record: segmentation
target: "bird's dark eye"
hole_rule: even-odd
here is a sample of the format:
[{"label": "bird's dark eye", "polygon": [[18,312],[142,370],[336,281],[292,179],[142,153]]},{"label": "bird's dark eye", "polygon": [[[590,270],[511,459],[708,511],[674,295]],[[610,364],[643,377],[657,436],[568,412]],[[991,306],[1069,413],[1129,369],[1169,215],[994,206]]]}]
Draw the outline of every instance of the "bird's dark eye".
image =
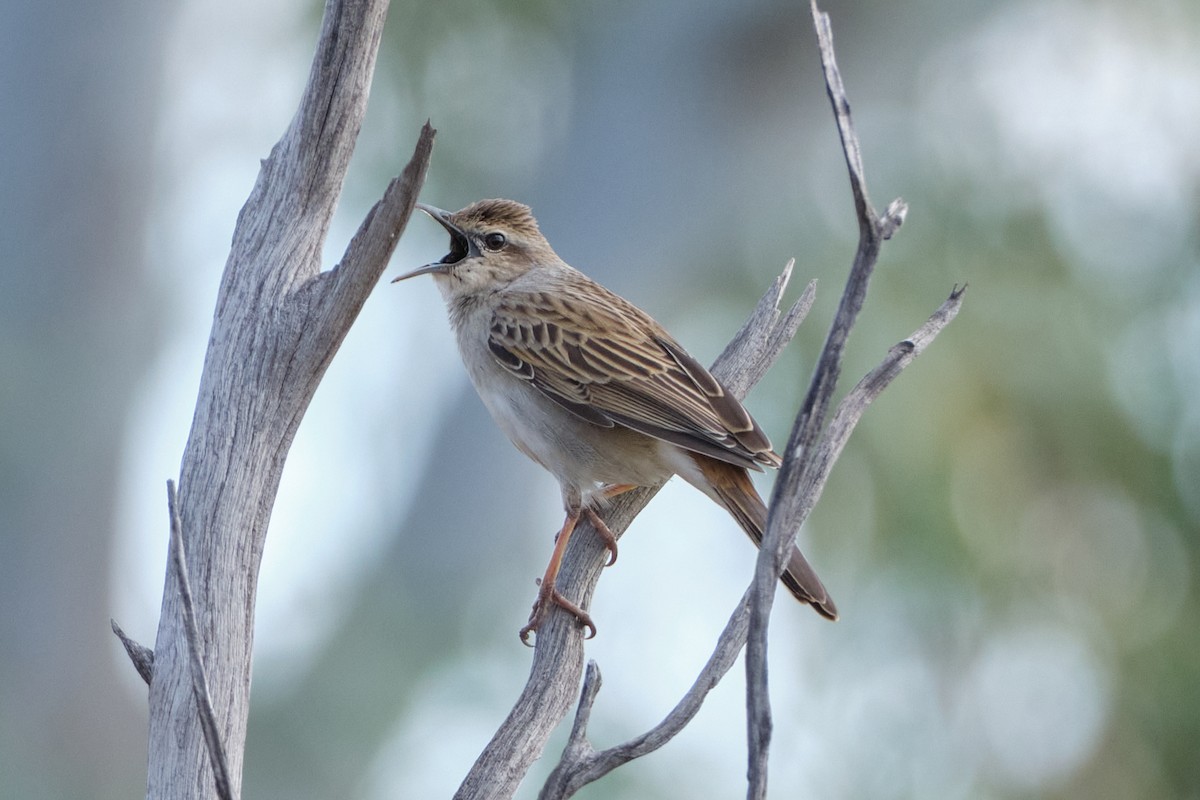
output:
[{"label": "bird's dark eye", "polygon": [[504,234],[499,232],[490,232],[484,238],[484,244],[487,249],[493,251],[501,250],[506,245],[507,240]]}]

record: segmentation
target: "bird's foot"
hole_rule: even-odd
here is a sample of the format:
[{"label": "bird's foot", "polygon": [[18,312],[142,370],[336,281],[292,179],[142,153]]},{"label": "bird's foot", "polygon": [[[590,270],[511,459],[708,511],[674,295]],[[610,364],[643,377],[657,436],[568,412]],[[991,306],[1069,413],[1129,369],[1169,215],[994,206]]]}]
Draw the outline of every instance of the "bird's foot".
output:
[{"label": "bird's foot", "polygon": [[551,609],[556,605],[573,615],[582,628],[586,629],[585,638],[590,639],[596,635],[596,627],[588,613],[557,591],[554,585],[541,581],[539,585],[539,591],[527,623],[519,632],[520,640],[527,646],[532,646],[529,641],[529,635],[537,631],[546,620]]}]

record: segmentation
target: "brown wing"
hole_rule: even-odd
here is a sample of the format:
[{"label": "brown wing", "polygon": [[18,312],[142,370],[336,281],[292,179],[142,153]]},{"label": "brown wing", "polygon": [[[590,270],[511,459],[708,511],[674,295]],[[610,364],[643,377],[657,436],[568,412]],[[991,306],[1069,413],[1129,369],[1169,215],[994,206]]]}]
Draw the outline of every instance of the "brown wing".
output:
[{"label": "brown wing", "polygon": [[737,399],[644,312],[578,273],[546,292],[508,293],[493,315],[488,345],[498,362],[580,417],[600,426],[620,425],[736,465],[757,469],[780,464],[767,437]]}]

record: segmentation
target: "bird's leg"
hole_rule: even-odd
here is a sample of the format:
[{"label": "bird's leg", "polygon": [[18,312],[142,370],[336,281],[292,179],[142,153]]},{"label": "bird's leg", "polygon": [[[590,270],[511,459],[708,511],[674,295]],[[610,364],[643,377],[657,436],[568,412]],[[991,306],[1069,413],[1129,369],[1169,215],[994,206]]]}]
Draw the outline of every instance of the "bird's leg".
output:
[{"label": "bird's leg", "polygon": [[[616,563],[618,553],[617,538],[612,532],[594,509],[587,507],[585,511],[595,530],[610,553],[610,557],[605,566],[609,567]],[[639,487],[635,484],[610,484],[600,491],[600,495],[603,500],[608,500]]]},{"label": "bird's leg", "polygon": [[564,597],[556,588],[556,580],[567,545],[580,516],[580,511],[569,511],[562,527],[556,537],[555,547],[544,575],[539,584],[539,591],[527,624],[520,630],[519,635],[524,644],[529,645],[528,635],[538,630],[553,605],[558,605],[576,617],[579,623],[590,631],[585,638],[593,638],[596,633],[596,628],[589,615],[577,605]]}]

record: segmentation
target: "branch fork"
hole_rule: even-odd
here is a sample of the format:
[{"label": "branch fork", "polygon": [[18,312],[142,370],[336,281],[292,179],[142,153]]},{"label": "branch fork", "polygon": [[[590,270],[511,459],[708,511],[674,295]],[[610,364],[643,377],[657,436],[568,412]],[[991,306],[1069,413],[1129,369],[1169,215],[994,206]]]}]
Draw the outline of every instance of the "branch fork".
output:
[{"label": "branch fork", "polygon": [[[586,739],[586,725],[600,686],[599,667],[589,664],[569,743],[539,796],[543,800],[571,797],[577,790],[621,765],[663,746],[693,718],[708,691],[723,677],[746,645],[747,694],[748,798],[765,798],[772,727],[767,678],[767,629],[778,581],[797,534],[816,503],[833,466],[866,408],[958,313],[965,288],[956,288],[920,329],[891,348],[881,364],[858,382],[829,417],[828,412],[841,368],[846,341],[862,307],[882,242],[891,238],[904,222],[909,207],[902,199],[893,200],[880,215],[871,204],[867,190],[859,140],[853,126],[848,99],[836,61],[829,18],[812,0],[811,7],[827,88],[842,144],[860,229],[860,241],[838,309],[784,453],[784,460],[772,494],[768,525],[758,557],[754,578],[719,638],[714,652],[683,699],[657,727],[621,745],[597,752]],[[785,283],[792,266],[790,262],[781,279]],[[811,304],[811,283],[806,303]]]},{"label": "branch fork", "polygon": [[181,463],[178,498],[171,490],[172,566],[167,571],[156,642],[152,652],[115,630],[141,675],[149,684],[149,741],[147,799],[193,797],[200,787],[217,785],[223,797],[238,796],[249,708],[251,657],[258,572],[271,513],[288,449],[320,380],[370,292],[379,279],[412,212],[430,160],[435,130],[427,123],[420,132],[412,158],[367,215],[336,267],[324,271],[320,258],[363,118],[388,0],[328,0],[307,84],[292,123],[262,165],[255,186],[240,214],[220,286],[190,435]]}]

